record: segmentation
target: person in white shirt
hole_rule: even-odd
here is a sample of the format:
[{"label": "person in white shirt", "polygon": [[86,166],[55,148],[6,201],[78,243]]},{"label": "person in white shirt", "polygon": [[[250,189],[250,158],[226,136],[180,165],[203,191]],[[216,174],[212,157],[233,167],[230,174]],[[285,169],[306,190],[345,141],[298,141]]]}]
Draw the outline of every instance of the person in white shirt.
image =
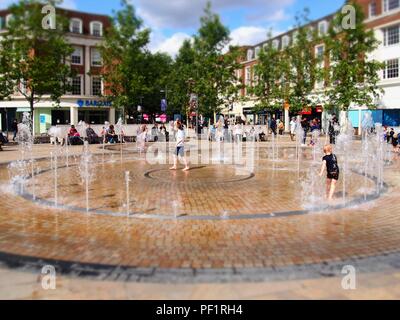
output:
[{"label": "person in white shirt", "polygon": [[236,138],[237,143],[239,143],[243,141],[243,129],[242,125],[237,122],[234,128],[234,131]]},{"label": "person in white shirt", "polygon": [[293,117],[290,123],[291,140],[293,141],[295,140],[294,138],[296,134],[297,124],[296,118],[294,117]]},{"label": "person in white shirt", "polygon": [[177,170],[178,157],[182,160],[186,167],[182,170],[184,171],[189,171],[190,169],[188,162],[185,156],[184,143],[185,145],[185,136],[186,138],[184,127],[182,123],[178,120],[176,123],[177,134],[176,135],[176,150],[174,154],[174,163],[173,167],[170,168],[170,170]]}]

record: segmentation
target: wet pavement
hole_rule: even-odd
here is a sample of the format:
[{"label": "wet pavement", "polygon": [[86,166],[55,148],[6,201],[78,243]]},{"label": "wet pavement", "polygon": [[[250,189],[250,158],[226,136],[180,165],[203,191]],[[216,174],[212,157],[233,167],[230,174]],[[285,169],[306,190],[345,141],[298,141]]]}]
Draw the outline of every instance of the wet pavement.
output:
[{"label": "wet pavement", "polygon": [[[172,282],[187,285],[199,283],[253,283],[274,281],[315,281],[319,279],[340,277],[341,265],[350,263],[358,267],[365,274],[378,272],[384,266],[390,265],[389,272],[395,273],[400,264],[397,254],[400,250],[400,205],[396,198],[400,187],[399,161],[395,158],[385,170],[386,192],[377,199],[351,207],[313,212],[304,209],[301,182],[307,173],[303,170],[298,172],[292,144],[286,141],[281,147],[280,161],[271,161],[268,156],[270,149],[268,144],[258,145],[254,171],[237,172],[237,167],[230,164],[212,163],[208,165],[197,165],[188,173],[168,171],[168,165],[150,165],[139,155],[125,151],[122,164],[117,150],[102,150],[95,146],[91,150],[97,154],[95,179],[90,184],[90,212],[86,214],[85,189],[80,180],[78,169],[79,158],[72,155],[82,152],[82,147],[71,148],[71,157],[67,168],[61,156],[58,174],[58,208],[54,208],[54,172],[48,170],[51,164],[47,156],[52,146],[37,146],[34,150],[40,172],[23,190],[10,186],[7,163],[20,157],[17,149],[0,153],[0,182],[3,186],[0,201],[0,260],[3,264],[1,276],[11,271],[34,274],[45,264],[54,264],[67,283],[103,283],[117,288],[123,283],[143,282],[164,284]],[[353,173],[348,182],[347,203],[365,196],[363,176]],[[131,172],[129,218],[127,212],[124,174],[127,170]],[[304,150],[303,168],[309,167],[312,156],[310,150]],[[339,185],[335,205],[341,205],[341,189]],[[373,178],[366,185],[370,193],[374,186]],[[392,296],[399,296],[398,287],[393,287]],[[32,201],[33,192],[42,203]],[[269,297],[265,292],[258,297]]]}]

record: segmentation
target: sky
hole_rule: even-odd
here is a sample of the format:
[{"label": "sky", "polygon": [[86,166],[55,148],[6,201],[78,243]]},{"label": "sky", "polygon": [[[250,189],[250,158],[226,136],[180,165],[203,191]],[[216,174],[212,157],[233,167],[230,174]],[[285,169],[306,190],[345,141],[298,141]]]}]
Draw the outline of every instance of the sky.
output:
[{"label": "sky", "polygon": [[[278,34],[290,30],[294,23],[294,16],[306,7],[310,9],[310,19],[316,19],[332,13],[338,9],[344,4],[344,0],[221,0],[211,0],[213,11],[219,14],[224,25],[228,27],[231,33],[231,45],[254,45],[267,39],[267,32],[271,29],[274,34]],[[183,41],[193,35],[199,27],[199,21],[207,0],[130,0],[136,9],[137,13],[144,21],[144,25],[152,30],[151,39],[149,49],[154,52],[165,52],[173,56],[177,53]],[[120,8],[120,0],[64,0],[63,7],[88,12],[111,15]],[[4,8],[15,0],[0,0],[0,8]]]}]

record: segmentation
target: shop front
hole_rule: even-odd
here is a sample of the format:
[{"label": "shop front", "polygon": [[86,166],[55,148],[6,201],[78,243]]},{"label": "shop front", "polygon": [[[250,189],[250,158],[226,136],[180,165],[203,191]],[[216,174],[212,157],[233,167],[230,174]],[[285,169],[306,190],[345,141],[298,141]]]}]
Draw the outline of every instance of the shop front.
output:
[{"label": "shop front", "polygon": [[[81,99],[77,100],[72,98],[64,98],[57,107],[50,101],[44,100],[35,104],[33,122],[34,134],[39,135],[47,133],[51,126],[64,125],[76,125],[81,121],[91,124],[103,124],[107,121],[111,123],[115,124],[115,110],[110,102],[98,99]],[[30,108],[28,102],[22,99],[20,100],[4,101],[0,102],[0,130],[6,132],[11,130],[11,125],[16,118],[19,123],[25,112],[30,112]]]}]

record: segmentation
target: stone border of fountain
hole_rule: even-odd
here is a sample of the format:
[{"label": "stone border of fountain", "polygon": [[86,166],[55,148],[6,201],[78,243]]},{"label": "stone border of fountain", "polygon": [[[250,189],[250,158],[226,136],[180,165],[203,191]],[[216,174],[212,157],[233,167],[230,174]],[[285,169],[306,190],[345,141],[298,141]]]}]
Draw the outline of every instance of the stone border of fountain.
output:
[{"label": "stone border of fountain", "polygon": [[[129,218],[135,219],[150,220],[154,219],[159,220],[182,221],[217,221],[240,220],[253,220],[262,219],[283,218],[293,216],[305,215],[327,211],[335,211],[352,207],[368,203],[378,199],[383,195],[387,193],[389,189],[387,183],[383,182],[383,188],[379,194],[375,193],[367,195],[362,195],[350,201],[333,206],[323,205],[311,209],[291,211],[240,215],[224,215],[223,217],[219,216],[199,215],[190,215],[192,216],[182,215],[178,216],[163,214],[148,214],[140,212],[130,214]],[[102,216],[123,217],[127,217],[126,213],[121,213],[103,210],[88,210],[85,208],[63,205],[58,204],[54,202],[36,197],[32,194],[23,191],[21,194],[21,188],[16,184],[14,184],[14,191],[17,196],[19,196],[28,201],[57,210],[65,210],[82,213],[86,213]],[[376,184],[379,178],[373,176],[366,176]],[[51,171],[51,169],[46,169],[37,174],[36,176]],[[354,173],[363,176],[362,172],[351,171]],[[57,168],[59,169],[66,168],[65,166]],[[43,158],[39,160],[46,160],[49,158]],[[1,164],[0,166],[7,165],[5,164]],[[29,180],[32,177],[28,176]]]},{"label": "stone border of fountain", "polygon": [[184,284],[203,283],[224,283],[259,282],[293,280],[343,277],[342,271],[344,266],[351,265],[357,269],[358,274],[367,273],[381,272],[400,268],[400,254],[398,250],[383,252],[379,255],[344,259],[344,260],[331,262],[327,261],[319,264],[308,264],[279,267],[247,268],[196,269],[192,268],[170,269],[153,267],[148,268],[82,263],[75,261],[65,261],[26,256],[15,255],[10,253],[0,252],[0,266],[23,272],[40,273],[44,265],[53,265],[58,275],[76,278],[82,278],[91,280],[142,283],[180,283]]}]

